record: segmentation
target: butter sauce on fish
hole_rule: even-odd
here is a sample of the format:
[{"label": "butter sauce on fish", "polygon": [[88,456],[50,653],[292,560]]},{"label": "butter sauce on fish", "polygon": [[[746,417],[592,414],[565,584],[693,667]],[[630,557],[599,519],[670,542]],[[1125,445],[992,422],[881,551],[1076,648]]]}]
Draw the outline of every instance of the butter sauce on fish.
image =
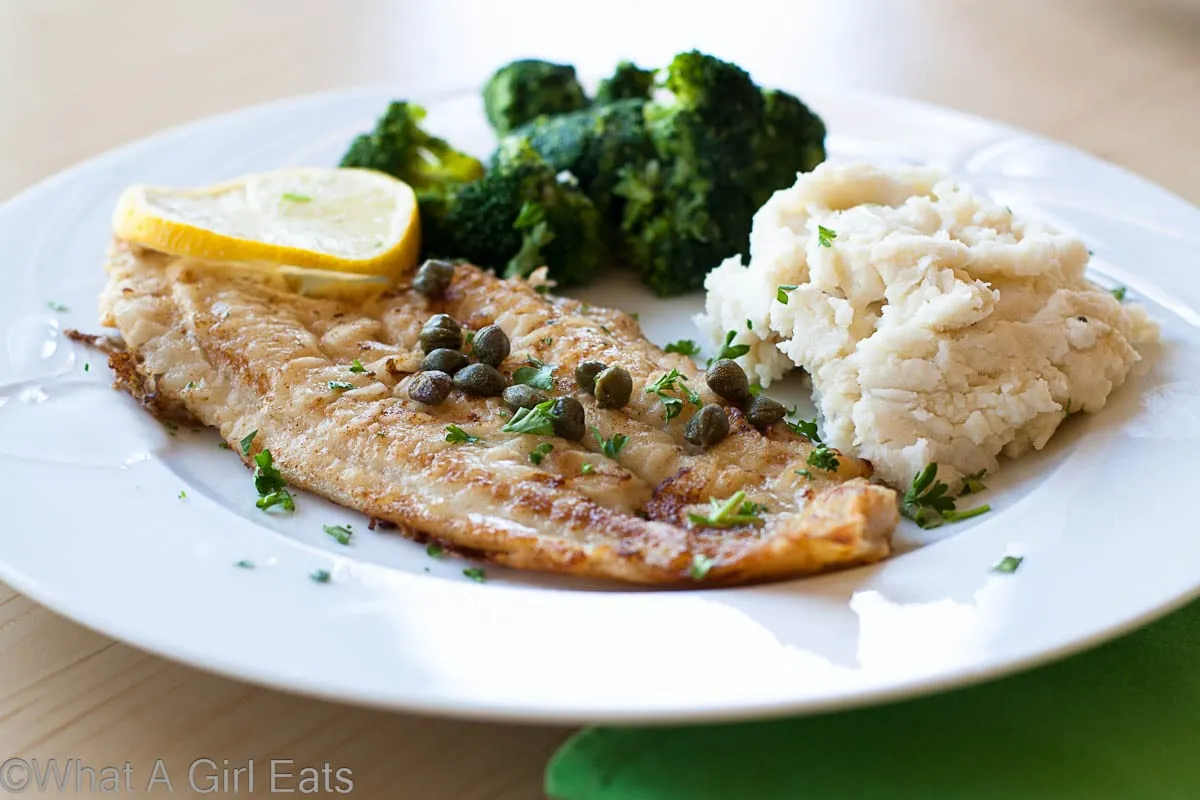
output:
[{"label": "butter sauce on fish", "polygon": [[[729,407],[730,434],[707,452],[685,442],[682,430],[697,406],[685,401],[683,412],[665,424],[662,399],[643,390],[669,370],[677,369],[706,404],[718,401],[689,357],[665,353],[642,337],[637,322],[623,313],[541,294],[523,280],[502,280],[472,266],[460,265],[443,299],[429,300],[404,285],[379,298],[355,302],[303,297],[286,291],[267,274],[233,274],[117,241],[108,259],[109,282],[101,297],[102,322],[119,330],[139,375],[124,383],[135,396],[152,393],[159,407],[176,407],[219,432],[239,455],[238,441],[257,429],[250,456],[267,447],[288,483],[397,526],[401,533],[505,565],[651,584],[730,584],[789,577],[879,560],[887,555],[898,516],[894,491],[868,483],[869,464],[839,455],[837,470],[826,472],[806,464],[813,445],[780,422],[762,433]],[[582,441],[501,432],[510,415],[499,398],[468,397],[457,390],[434,408],[412,401],[407,390],[422,360],[418,337],[422,324],[434,313],[448,313],[472,331],[494,322],[511,337],[511,355],[499,368],[507,376],[533,358],[554,367],[552,396],[576,396],[600,438],[629,437],[615,459],[606,457],[591,431]],[[622,366],[634,377],[633,398],[621,409],[603,409],[574,383],[577,364],[591,360]],[[740,491],[762,510],[756,523],[717,529],[689,523],[689,514],[708,514],[710,497],[723,501]],[[457,425],[478,442],[446,442],[446,425]],[[554,448],[534,465],[529,453],[548,441]],[[349,371],[356,358],[367,371]]]}]

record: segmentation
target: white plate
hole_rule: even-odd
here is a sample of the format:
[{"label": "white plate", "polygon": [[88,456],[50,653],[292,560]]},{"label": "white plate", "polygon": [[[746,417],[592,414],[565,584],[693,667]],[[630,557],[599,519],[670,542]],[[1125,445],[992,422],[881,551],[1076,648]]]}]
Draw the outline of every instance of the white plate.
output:
[{"label": "white plate", "polygon": [[[833,155],[940,165],[1019,212],[1038,215],[1084,237],[1097,252],[1096,280],[1123,284],[1163,322],[1164,339],[1102,414],[1071,420],[1046,452],[1004,466],[988,497],[993,513],[928,535],[907,527],[899,534],[905,553],[878,565],[807,580],[742,589],[657,593],[490,568],[483,586],[462,577],[463,561],[430,559],[422,547],[385,532],[368,532],[360,516],[304,495],[294,516],[270,517],[256,510],[250,477],[210,433],[168,432],[112,389],[103,359],[63,339],[62,328],[97,329],[95,305],[113,201],[127,183],[200,184],[289,164],[333,164],[352,135],[370,125],[391,94],[374,88],[298,99],[204,121],[114,151],[37,186],[0,208],[0,239],[8,287],[0,298],[0,455],[5,531],[0,537],[0,577],[37,600],[91,627],[160,654],[246,680],[357,703],[476,717],[556,721],[717,719],[833,709],[962,684],[1059,656],[1144,622],[1191,597],[1200,585],[1200,525],[1193,510],[1200,423],[1200,289],[1194,276],[1200,212],[1165,191],[1082,153],[993,123],[905,101],[842,91],[803,93],[829,123]],[[660,303],[620,278],[580,294],[639,312],[648,335],[658,342],[695,334],[688,317],[701,306],[699,296]],[[430,101],[430,126],[483,154],[491,141],[473,92]],[[349,547],[337,545],[320,526],[351,521],[358,533]],[[1018,573],[1001,576],[990,569],[1007,552],[1026,556]],[[307,578],[318,568],[333,572],[328,585]],[[67,304],[67,314],[48,310],[48,300]]]}]

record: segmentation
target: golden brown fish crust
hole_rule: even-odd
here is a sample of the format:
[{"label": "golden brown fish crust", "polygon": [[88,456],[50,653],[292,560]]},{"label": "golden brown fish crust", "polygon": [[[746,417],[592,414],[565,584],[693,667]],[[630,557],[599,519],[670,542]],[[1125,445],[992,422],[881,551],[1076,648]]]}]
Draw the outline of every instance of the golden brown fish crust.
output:
[{"label": "golden brown fish crust", "polygon": [[[674,367],[705,402],[717,402],[690,358],[666,353],[643,338],[636,321],[627,314],[541,294],[523,280],[501,280],[472,266],[459,266],[446,298],[433,302],[404,287],[379,298],[356,302],[306,298],[285,291],[266,277],[219,274],[202,265],[116,242],[108,259],[109,283],[101,298],[102,322],[119,329],[143,377],[129,376],[130,364],[120,361],[121,386],[140,398],[153,391],[153,408],[181,407],[234,444],[255,429],[254,452],[267,447],[288,482],[398,527],[409,538],[434,540],[508,566],[664,585],[696,583],[698,562],[705,584],[730,584],[783,578],[874,561],[887,556],[898,515],[894,491],[868,483],[869,464],[841,455],[836,472],[823,472],[805,463],[813,444],[779,423],[762,434],[731,408],[729,437],[705,453],[685,442],[681,432],[696,407],[685,399],[683,413],[665,424],[662,401],[643,389]],[[469,398],[456,390],[437,408],[409,400],[407,388],[420,363],[419,329],[434,313],[448,313],[472,330],[496,322],[510,335],[513,352],[500,368],[507,375],[534,359],[554,366],[553,394],[576,396],[599,437],[629,436],[617,459],[605,458],[591,433],[581,442],[500,432],[509,415],[499,398]],[[601,409],[573,383],[574,368],[585,359],[622,365],[634,376],[635,394],[623,409]],[[718,529],[689,526],[687,512],[707,512],[709,498],[726,498],[740,490],[765,508],[762,525]],[[475,444],[450,444],[444,438],[451,423],[480,438]],[[554,448],[537,466],[529,461],[530,450],[546,441]],[[354,384],[348,391],[330,387],[330,381]],[[367,372],[349,371],[358,358]]]}]

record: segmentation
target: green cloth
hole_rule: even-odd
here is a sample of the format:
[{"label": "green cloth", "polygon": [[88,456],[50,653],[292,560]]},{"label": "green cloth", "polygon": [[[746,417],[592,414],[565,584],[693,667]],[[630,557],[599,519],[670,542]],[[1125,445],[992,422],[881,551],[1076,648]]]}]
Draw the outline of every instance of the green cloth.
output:
[{"label": "green cloth", "polygon": [[556,800],[768,800],[779,798],[1123,798],[1200,798],[1200,603],[1195,603],[1148,628],[1071,659],[987,684],[917,700],[835,714],[767,722],[672,728],[589,728],[575,735],[554,755],[546,771],[546,792]]}]

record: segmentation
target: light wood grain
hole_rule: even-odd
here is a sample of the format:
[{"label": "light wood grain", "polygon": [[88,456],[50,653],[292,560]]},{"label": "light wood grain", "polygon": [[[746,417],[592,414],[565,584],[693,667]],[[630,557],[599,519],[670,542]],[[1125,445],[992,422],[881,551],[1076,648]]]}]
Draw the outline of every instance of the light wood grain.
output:
[{"label": "light wood grain", "polygon": [[[856,86],[923,99],[1003,120],[1063,140],[1142,174],[1193,201],[1200,200],[1196,131],[1200,129],[1200,4],[1194,0],[1075,0],[1071,1],[871,0],[711,3],[517,1],[401,2],[298,0],[167,2],[160,0],[4,0],[0,5],[0,199],[87,156],[164,127],[277,97],[364,83],[390,84],[400,94],[478,84],[497,63],[530,54],[573,61],[586,71],[600,72],[621,56],[659,64],[677,50],[698,46],[744,64],[763,82],[805,82]],[[149,656],[64,620],[0,584],[0,756],[78,758],[95,765],[131,763],[142,773],[163,757],[174,771],[203,756],[236,764],[282,757],[317,766],[327,762],[353,770],[356,797],[421,799],[538,798],[542,765],[566,730],[465,723],[355,709],[252,687]]]}]

